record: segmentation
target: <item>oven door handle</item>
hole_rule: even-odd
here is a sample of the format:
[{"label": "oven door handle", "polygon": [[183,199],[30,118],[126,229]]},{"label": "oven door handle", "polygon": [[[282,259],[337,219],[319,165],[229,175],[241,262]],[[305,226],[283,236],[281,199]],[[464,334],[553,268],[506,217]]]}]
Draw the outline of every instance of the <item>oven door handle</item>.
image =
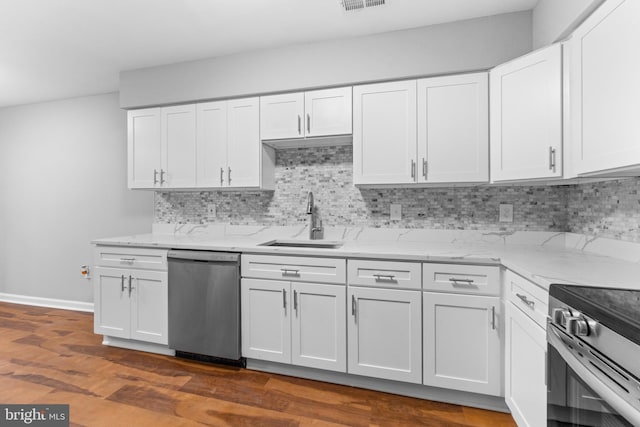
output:
[{"label": "oven door handle", "polygon": [[577,375],[586,384],[600,397],[618,413],[633,425],[640,425],[640,412],[623,399],[613,390],[603,382],[566,348],[565,344],[553,326],[549,324],[547,327],[547,342],[554,347],[567,364]]}]

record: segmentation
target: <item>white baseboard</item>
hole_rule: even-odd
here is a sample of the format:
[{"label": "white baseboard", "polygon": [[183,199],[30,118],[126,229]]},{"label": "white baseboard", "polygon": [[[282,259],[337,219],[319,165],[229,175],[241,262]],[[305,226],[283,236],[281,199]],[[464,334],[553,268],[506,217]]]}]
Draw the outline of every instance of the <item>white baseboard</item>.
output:
[{"label": "white baseboard", "polygon": [[75,311],[90,312],[94,312],[94,304],[85,302],[66,300],[47,298],[28,296],[4,293],[0,293],[0,301],[3,302],[53,308],[70,310]]},{"label": "white baseboard", "polygon": [[103,340],[102,344],[104,345],[134,350],[154,353],[171,356],[175,356],[175,350],[169,348],[168,346],[164,345],[139,341],[108,336],[103,336]]}]

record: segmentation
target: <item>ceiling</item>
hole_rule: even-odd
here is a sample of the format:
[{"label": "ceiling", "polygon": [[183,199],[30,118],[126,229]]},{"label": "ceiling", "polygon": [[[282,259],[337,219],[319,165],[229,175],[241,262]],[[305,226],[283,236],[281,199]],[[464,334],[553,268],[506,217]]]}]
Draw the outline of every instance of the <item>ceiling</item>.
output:
[{"label": "ceiling", "polygon": [[531,9],[538,0],[388,0],[386,5],[349,13],[343,11],[338,0],[0,0],[0,107],[93,94],[118,91],[119,71],[206,58],[259,49],[293,44],[366,35]]}]

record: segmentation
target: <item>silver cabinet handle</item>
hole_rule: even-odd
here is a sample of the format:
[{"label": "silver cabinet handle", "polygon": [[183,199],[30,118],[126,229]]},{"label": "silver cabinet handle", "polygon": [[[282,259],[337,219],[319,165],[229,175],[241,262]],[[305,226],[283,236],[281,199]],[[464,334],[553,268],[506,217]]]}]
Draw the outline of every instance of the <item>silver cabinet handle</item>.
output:
[{"label": "silver cabinet handle", "polygon": [[373,274],[373,278],[374,277],[376,282],[383,282],[381,281],[388,282],[396,282],[395,276],[394,275],[380,274]]},{"label": "silver cabinet handle", "polygon": [[128,282],[129,292],[129,296],[131,296],[132,288],[133,290],[132,283],[132,277],[133,276],[129,275]]},{"label": "silver cabinet handle", "polygon": [[282,290],[283,296],[283,308],[286,312],[286,289],[283,288]]},{"label": "silver cabinet handle", "polygon": [[309,133],[311,132],[310,128],[311,124],[311,121],[310,114],[307,113],[307,132]]},{"label": "silver cabinet handle", "polygon": [[473,286],[474,284],[474,280],[472,279],[451,278],[449,278],[449,280],[453,286]]},{"label": "silver cabinet handle", "polygon": [[554,172],[556,172],[556,149],[550,146],[549,149],[549,169],[553,171]]},{"label": "silver cabinet handle", "polygon": [[494,330],[496,329],[495,316],[495,306],[492,306],[491,313],[492,330]]},{"label": "silver cabinet handle", "polygon": [[160,183],[161,185],[165,183],[165,181],[164,176],[166,172],[162,169],[160,171]]},{"label": "silver cabinet handle", "polygon": [[120,260],[121,262],[126,263],[132,263],[134,262],[136,258],[134,257],[129,258],[121,257]]},{"label": "silver cabinet handle", "polygon": [[533,309],[535,305],[535,301],[531,300],[528,299],[526,295],[524,295],[516,293],[516,296],[528,306],[532,309]]},{"label": "silver cabinet handle", "polygon": [[355,295],[352,295],[352,314],[355,318],[356,314],[356,302]]},{"label": "silver cabinet handle", "polygon": [[157,178],[158,172],[155,168],[153,171],[154,176],[153,180],[153,184],[156,185],[158,182]]},{"label": "silver cabinet handle", "polygon": [[424,178],[427,178],[427,163],[426,159],[423,158],[422,161],[422,174]]},{"label": "silver cabinet handle", "polygon": [[125,286],[124,284],[125,280],[125,276],[123,275],[121,275],[121,292],[124,292],[125,290]]},{"label": "silver cabinet handle", "polygon": [[224,168],[221,167],[220,170],[220,185],[222,186],[224,182]]},{"label": "silver cabinet handle", "polygon": [[298,128],[298,134],[301,135],[301,116],[299,115],[297,116],[298,122],[297,120]]},{"label": "silver cabinet handle", "polygon": [[415,174],[416,164],[415,160],[411,160],[411,178],[415,178]]},{"label": "silver cabinet handle", "polygon": [[294,309],[296,312],[296,314],[298,310],[298,306],[297,295],[298,295],[297,290],[294,290]]},{"label": "silver cabinet handle", "polygon": [[293,269],[281,268],[281,272],[283,276],[292,276],[299,277],[300,275],[299,270]]},{"label": "silver cabinet handle", "polygon": [[231,169],[232,168],[228,167],[228,179],[227,181],[228,185],[231,185]]}]

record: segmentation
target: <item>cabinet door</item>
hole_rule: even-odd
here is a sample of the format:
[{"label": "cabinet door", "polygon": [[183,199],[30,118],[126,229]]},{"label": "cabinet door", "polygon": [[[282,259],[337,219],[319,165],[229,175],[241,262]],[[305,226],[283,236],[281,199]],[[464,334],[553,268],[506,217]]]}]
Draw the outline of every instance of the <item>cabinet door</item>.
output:
[{"label": "cabinet door", "polygon": [[194,187],[196,183],[196,116],[194,104],[161,108],[161,135],[162,157],[161,186],[169,188],[177,188]]},{"label": "cabinet door", "polygon": [[160,136],[161,122],[160,108],[151,108],[147,109],[133,110],[127,112],[128,142],[128,188],[153,188],[159,185],[159,177],[161,166],[161,140]]},{"label": "cabinet door", "polygon": [[347,134],[352,134],[352,87],[339,88],[313,91],[306,92],[304,100],[305,106],[305,135],[309,137],[325,136]]},{"label": "cabinet door", "polygon": [[494,68],[490,73],[491,101],[491,180],[497,181],[562,177],[562,45],[555,44]]},{"label": "cabinet door", "polygon": [[227,164],[227,186],[234,187],[259,187],[261,174],[261,145],[259,129],[259,99],[255,97],[228,101],[228,117]]},{"label": "cabinet door", "polygon": [[573,34],[569,42],[571,62],[570,67],[571,95],[571,116],[574,165],[577,173],[588,173],[636,165],[640,164],[640,123],[638,119],[640,108],[640,63],[637,52],[640,41],[640,28],[637,23],[640,12],[640,2],[631,0],[612,0],[606,2],[587,19]]},{"label": "cabinet door", "polygon": [[292,283],[293,301],[293,314],[291,326],[292,342],[292,364],[321,369],[346,372],[346,286],[334,285],[298,283]]},{"label": "cabinet door", "polygon": [[284,363],[291,363],[290,294],[290,282],[252,279],[241,279],[241,317],[242,355],[246,357]]},{"label": "cabinet door", "polygon": [[416,120],[416,81],[405,81],[357,86],[353,87],[353,140],[354,184],[397,184],[412,183],[416,181],[416,145],[417,141]]},{"label": "cabinet door", "polygon": [[488,77],[486,73],[471,74],[432,78],[418,80],[418,163],[419,167],[418,182],[436,183],[441,182],[489,182],[488,99]]},{"label": "cabinet door", "polygon": [[218,188],[226,184],[227,164],[227,101],[220,101],[197,104],[197,187]]},{"label": "cabinet door", "polygon": [[128,293],[131,300],[131,338],[143,341],[167,345],[168,341],[168,291],[167,272],[136,270],[130,270],[130,280],[127,284],[129,288]]},{"label": "cabinet door", "polygon": [[304,92],[293,93],[260,97],[260,138],[264,140],[294,138],[299,138],[304,136]]},{"label": "cabinet door", "polygon": [[547,411],[546,365],[547,347],[545,330],[539,326],[510,303],[506,303],[505,376],[505,399],[517,424],[522,427],[536,427],[546,425]]},{"label": "cabinet door", "polygon": [[130,338],[130,299],[128,293],[128,284],[129,270],[124,269],[95,267],[93,271],[94,297],[94,333],[99,334],[123,338]]},{"label": "cabinet door", "polygon": [[348,293],[348,373],[420,384],[422,380],[422,342],[421,319],[421,296],[419,291],[412,291],[360,288],[350,287]]},{"label": "cabinet door", "polygon": [[424,318],[423,316],[424,346],[424,384],[433,386],[498,396],[502,395],[502,376],[500,326],[500,298],[494,297],[425,292],[423,296]]}]

